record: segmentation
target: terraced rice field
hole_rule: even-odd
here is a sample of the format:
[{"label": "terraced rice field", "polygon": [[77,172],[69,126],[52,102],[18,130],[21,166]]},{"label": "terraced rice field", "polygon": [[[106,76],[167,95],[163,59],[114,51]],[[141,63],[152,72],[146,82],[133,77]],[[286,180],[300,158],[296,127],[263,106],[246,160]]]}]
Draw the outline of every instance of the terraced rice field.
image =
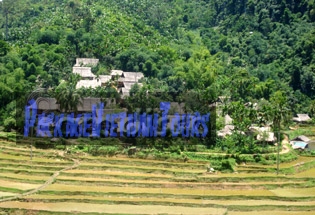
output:
[{"label": "terraced rice field", "polygon": [[[238,174],[230,173],[206,174],[207,163],[189,162],[185,163],[125,158],[124,157],[110,158],[86,156],[64,155],[61,151],[33,149],[33,157],[30,161],[30,152],[28,147],[8,142],[0,142],[0,214],[197,214],[207,214],[228,215],[248,214],[253,215],[272,214],[295,215],[300,214],[307,215],[314,214],[315,208],[315,168],[307,169],[294,175],[276,175],[266,170],[276,166],[250,165],[237,167]],[[304,165],[315,160],[315,157],[300,157],[298,160],[280,165],[281,168],[288,168],[297,164]]]}]

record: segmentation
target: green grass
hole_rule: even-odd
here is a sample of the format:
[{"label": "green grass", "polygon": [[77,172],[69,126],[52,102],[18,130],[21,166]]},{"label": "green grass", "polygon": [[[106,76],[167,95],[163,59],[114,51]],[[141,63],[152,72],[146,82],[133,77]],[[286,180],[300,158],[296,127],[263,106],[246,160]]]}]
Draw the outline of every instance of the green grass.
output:
[{"label": "green grass", "polygon": [[298,129],[294,130],[286,130],[285,133],[289,135],[289,139],[292,139],[298,136],[303,135],[310,137],[315,137],[315,126],[310,125],[306,125],[304,126],[299,126]]},{"label": "green grass", "polygon": [[0,191],[14,193],[18,193],[19,194],[24,192],[26,191],[14,188],[0,186]]}]

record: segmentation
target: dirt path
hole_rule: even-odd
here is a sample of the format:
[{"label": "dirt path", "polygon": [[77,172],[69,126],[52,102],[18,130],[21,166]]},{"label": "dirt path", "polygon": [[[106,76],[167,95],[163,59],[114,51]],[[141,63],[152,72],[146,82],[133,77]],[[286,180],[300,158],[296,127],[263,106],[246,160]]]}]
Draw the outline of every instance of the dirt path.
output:
[{"label": "dirt path", "polygon": [[282,142],[282,152],[281,150],[280,154],[284,154],[289,152],[290,150],[289,146],[288,148],[289,140],[287,135],[284,135],[284,138]]},{"label": "dirt path", "polygon": [[79,160],[76,159],[72,159],[74,163],[74,164],[70,166],[63,169],[59,170],[55,172],[54,173],[45,183],[38,187],[32,190],[25,193],[20,194],[13,196],[1,199],[0,198],[0,202],[10,201],[24,197],[28,195],[34,194],[38,192],[38,191],[43,189],[47,187],[47,186],[52,184],[59,175],[62,172],[76,168],[77,168],[80,164]]}]

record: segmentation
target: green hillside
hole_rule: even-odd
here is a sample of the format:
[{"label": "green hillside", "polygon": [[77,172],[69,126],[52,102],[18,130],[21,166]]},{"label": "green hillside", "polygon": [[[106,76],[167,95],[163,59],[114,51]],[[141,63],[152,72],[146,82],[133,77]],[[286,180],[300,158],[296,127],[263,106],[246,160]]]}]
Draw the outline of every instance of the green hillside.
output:
[{"label": "green hillside", "polygon": [[41,87],[55,88],[62,79],[70,80],[71,69],[77,57],[94,57],[100,59],[100,65],[94,69],[96,74],[108,74],[110,69],[121,69],[125,71],[138,71],[143,73],[147,79],[145,85],[148,89],[169,91],[176,90],[205,90],[211,93],[211,100],[220,95],[231,97],[233,101],[255,102],[264,99],[271,102],[277,100],[277,95],[283,98],[292,115],[296,113],[307,113],[315,117],[315,68],[314,64],[315,34],[315,0],[292,1],[288,0],[211,0],[198,1],[186,0],[109,0],[105,1],[97,0],[54,0],[50,1],[30,0],[3,0],[0,5],[1,9],[0,74],[0,124],[6,128],[14,128],[14,96],[20,97],[28,91]]}]

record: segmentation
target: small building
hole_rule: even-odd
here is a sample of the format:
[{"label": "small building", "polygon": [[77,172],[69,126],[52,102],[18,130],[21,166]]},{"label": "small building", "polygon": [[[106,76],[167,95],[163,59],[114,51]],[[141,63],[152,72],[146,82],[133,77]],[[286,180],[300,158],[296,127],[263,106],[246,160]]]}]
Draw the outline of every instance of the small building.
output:
[{"label": "small building", "polygon": [[100,98],[96,98],[86,97],[88,98],[83,98],[81,102],[80,103],[79,105],[78,103],[78,108],[77,106],[79,112],[90,112],[92,109],[92,105],[95,105],[100,103],[101,102]]},{"label": "small building", "polygon": [[120,77],[122,76],[123,72],[122,70],[111,70],[111,73],[110,74],[112,77],[113,78],[117,76]]},{"label": "small building", "polygon": [[92,72],[90,67],[73,67],[73,73],[76,74],[80,75],[82,79],[87,80],[92,80],[96,77]]},{"label": "small building", "polygon": [[121,76],[118,80],[118,82],[126,82],[135,83],[139,81],[140,79],[144,77],[143,73],[137,72],[123,72]]},{"label": "small building", "polygon": [[275,136],[273,132],[264,132],[266,133],[262,133],[258,134],[256,139],[261,142],[265,142],[272,143],[276,142],[277,138]]},{"label": "small building", "polygon": [[304,150],[304,149],[309,148],[309,142],[311,141],[310,138],[307,137],[303,135],[301,135],[296,137],[291,140],[290,139],[290,144],[294,150],[295,149]]},{"label": "small building", "polygon": [[311,121],[311,118],[307,115],[309,114],[297,114],[297,117],[293,117],[293,121],[301,123],[305,123]]},{"label": "small building", "polygon": [[290,143],[292,144],[291,145],[293,149],[295,149],[304,150],[304,149],[308,148],[308,143],[306,143],[302,141],[295,141]]},{"label": "small building", "polygon": [[36,99],[37,108],[40,112],[45,111],[45,112],[48,111],[52,111],[59,110],[59,104],[57,104],[57,100],[54,98],[50,98],[40,97]]},{"label": "small building", "polygon": [[111,76],[109,75],[99,75],[99,79],[101,83],[101,86],[105,86],[107,82],[109,82],[111,80]]},{"label": "small building", "polygon": [[291,142],[296,141],[300,141],[308,143],[310,140],[309,138],[304,135],[299,135],[301,136],[298,136],[292,139]]},{"label": "small building", "polygon": [[232,125],[226,125],[223,129],[218,131],[218,137],[227,137],[225,136],[230,135],[232,134],[235,127]]},{"label": "small building", "polygon": [[119,90],[119,94],[120,93],[122,98],[124,98],[130,96],[129,92],[130,94],[130,89],[124,88],[120,88]]},{"label": "small building", "polygon": [[77,89],[82,88],[93,88],[93,89],[99,86],[101,86],[101,81],[100,81],[96,79],[92,80],[82,80],[78,81],[77,85],[76,86]]},{"label": "small building", "polygon": [[277,139],[274,133],[274,132],[271,131],[271,127],[268,126],[264,127],[259,127],[251,126],[250,128],[251,132],[255,133],[257,134],[256,139],[257,141],[261,142],[265,142],[272,143],[276,142]]},{"label": "small building", "polygon": [[111,70],[110,75],[99,75],[98,77],[92,73],[92,67],[97,65],[99,61],[98,59],[88,58],[77,58],[76,63],[73,68],[73,73],[80,75],[81,79],[77,84],[75,88],[92,88],[94,89],[101,86],[106,86],[106,84],[112,80],[117,80],[118,89],[116,90],[124,97],[129,96],[129,92],[133,85],[137,83],[141,86],[143,84],[138,83],[140,79],[144,77],[143,73],[137,72],[125,72],[121,70]]}]

